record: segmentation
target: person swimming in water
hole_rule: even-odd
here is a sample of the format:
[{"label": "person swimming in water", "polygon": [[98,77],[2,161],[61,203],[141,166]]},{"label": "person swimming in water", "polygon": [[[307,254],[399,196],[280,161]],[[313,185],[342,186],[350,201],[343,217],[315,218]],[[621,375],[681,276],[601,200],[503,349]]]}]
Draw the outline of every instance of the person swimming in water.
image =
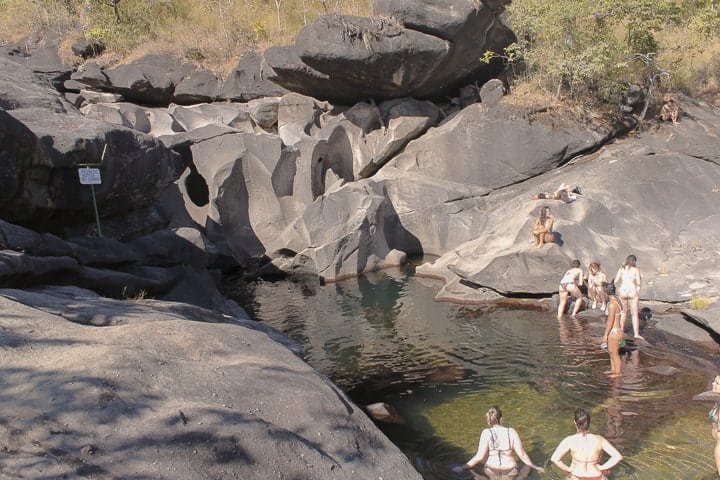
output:
[{"label": "person swimming in water", "polygon": [[[568,474],[565,480],[607,480],[606,473],[624,459],[622,455],[610,442],[600,435],[589,433],[590,415],[585,409],[579,408],[575,410],[575,424],[577,432],[563,439],[551,457],[551,461],[561,470]],[[600,465],[600,458],[603,451],[609,455],[608,461]],[[569,466],[562,460],[569,452],[571,456],[571,462]]]},{"label": "person swimming in water", "polygon": [[484,467],[484,474],[491,479],[507,479],[516,478],[519,473],[518,467],[513,452],[521,459],[524,464],[542,473],[545,472],[543,468],[534,464],[524,449],[518,433],[514,428],[502,425],[503,415],[501,409],[497,406],[491,406],[486,414],[486,420],[489,427],[484,429],[481,433],[477,453],[463,465],[454,467],[453,471],[458,474],[465,470],[473,470],[487,456]]}]

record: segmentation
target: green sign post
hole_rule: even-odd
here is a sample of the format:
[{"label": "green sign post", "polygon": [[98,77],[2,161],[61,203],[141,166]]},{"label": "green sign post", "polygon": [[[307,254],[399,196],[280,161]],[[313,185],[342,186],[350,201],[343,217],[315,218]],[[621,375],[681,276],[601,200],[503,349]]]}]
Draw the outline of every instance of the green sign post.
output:
[{"label": "green sign post", "polygon": [[98,235],[102,237],[101,225],[100,224],[99,213],[95,194],[94,185],[100,185],[102,182],[99,168],[93,168],[102,165],[107,148],[107,144],[105,144],[99,165],[97,164],[81,164],[78,173],[81,185],[90,185],[94,209],[95,217],[97,225]]}]

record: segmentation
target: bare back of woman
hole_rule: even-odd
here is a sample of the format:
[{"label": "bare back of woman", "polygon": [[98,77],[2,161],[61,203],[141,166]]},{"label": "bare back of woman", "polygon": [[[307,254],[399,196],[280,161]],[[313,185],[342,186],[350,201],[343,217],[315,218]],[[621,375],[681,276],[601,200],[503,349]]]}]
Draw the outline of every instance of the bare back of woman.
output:
[{"label": "bare back of woman", "polygon": [[[590,416],[586,410],[579,408],[575,410],[575,424],[577,433],[566,437],[562,440],[550,459],[558,468],[567,473],[570,480],[605,480],[605,473],[622,460],[622,456],[613,445],[600,435],[592,434],[588,432]],[[610,457],[606,462],[600,464],[602,452],[607,453]],[[568,453],[572,458],[569,466],[562,460]]]}]

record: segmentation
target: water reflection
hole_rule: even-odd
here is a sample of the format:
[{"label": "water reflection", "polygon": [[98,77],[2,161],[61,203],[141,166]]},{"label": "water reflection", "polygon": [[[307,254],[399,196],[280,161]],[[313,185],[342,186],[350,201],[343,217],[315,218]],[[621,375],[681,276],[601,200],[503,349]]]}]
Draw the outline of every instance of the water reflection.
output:
[{"label": "water reflection", "polygon": [[[411,271],[393,270],[335,284],[321,285],[316,280],[250,283],[237,290],[246,296],[237,298],[253,316],[289,334],[306,349],[306,361],[333,380],[359,404],[386,402],[396,407],[407,423],[403,425],[381,425],[386,434],[401,448],[426,479],[459,479],[449,468],[473,455],[488,406],[499,405],[522,437],[526,451],[536,463],[544,464],[548,472],[541,476],[531,470],[527,478],[562,478],[559,471],[550,466],[549,456],[563,437],[574,432],[571,413],[580,405],[592,414],[592,430],[608,438],[626,457],[609,478],[620,479],[717,479],[711,454],[714,446],[705,421],[708,406],[691,400],[693,394],[704,390],[708,383],[705,373],[676,364],[672,353],[660,345],[622,350],[623,376],[612,378],[602,373],[609,367],[608,353],[599,348],[604,324],[602,318],[557,318],[553,312],[499,308],[472,309],[433,301],[439,283],[411,276]],[[678,368],[676,374],[664,375],[667,366]]]}]

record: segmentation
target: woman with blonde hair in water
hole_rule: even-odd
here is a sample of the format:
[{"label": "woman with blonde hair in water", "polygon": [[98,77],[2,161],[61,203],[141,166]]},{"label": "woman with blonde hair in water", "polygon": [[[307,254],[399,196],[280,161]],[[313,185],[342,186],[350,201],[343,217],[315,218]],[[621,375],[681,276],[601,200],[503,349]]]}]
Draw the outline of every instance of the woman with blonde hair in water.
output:
[{"label": "woman with blonde hair in water", "polygon": [[571,294],[576,299],[572,315],[574,317],[579,313],[583,303],[583,297],[579,285],[583,285],[583,272],[580,266],[580,261],[576,259],[571,262],[571,268],[566,271],[560,282],[559,289],[558,319],[560,319],[565,312],[568,298]]},{"label": "woman with blonde hair in water", "polygon": [[621,302],[622,308],[622,313],[620,329],[624,332],[625,325],[628,311],[630,311],[632,318],[632,325],[635,339],[645,339],[640,335],[639,316],[639,298],[642,281],[642,276],[636,265],[637,259],[635,255],[628,255],[624,264],[618,271],[613,282],[617,285],[617,295]]},{"label": "woman with blonde hair in water", "polygon": [[[566,437],[562,440],[550,459],[559,469],[567,473],[566,480],[607,480],[606,474],[623,459],[622,455],[610,442],[600,435],[589,433],[590,415],[586,410],[579,408],[575,410],[575,419],[576,433]],[[605,463],[600,464],[600,458],[603,451],[610,456]],[[569,453],[571,457],[571,462],[569,466],[562,459]]]},{"label": "woman with blonde hair in water", "polygon": [[454,467],[453,472],[459,473],[465,470],[472,470],[486,457],[484,472],[489,479],[509,479],[516,478],[519,473],[518,467],[513,452],[521,459],[524,464],[542,473],[545,472],[543,468],[534,464],[524,449],[520,437],[514,428],[502,426],[503,413],[498,406],[491,406],[486,415],[486,420],[489,427],[481,431],[477,452],[468,462],[461,466]]}]

